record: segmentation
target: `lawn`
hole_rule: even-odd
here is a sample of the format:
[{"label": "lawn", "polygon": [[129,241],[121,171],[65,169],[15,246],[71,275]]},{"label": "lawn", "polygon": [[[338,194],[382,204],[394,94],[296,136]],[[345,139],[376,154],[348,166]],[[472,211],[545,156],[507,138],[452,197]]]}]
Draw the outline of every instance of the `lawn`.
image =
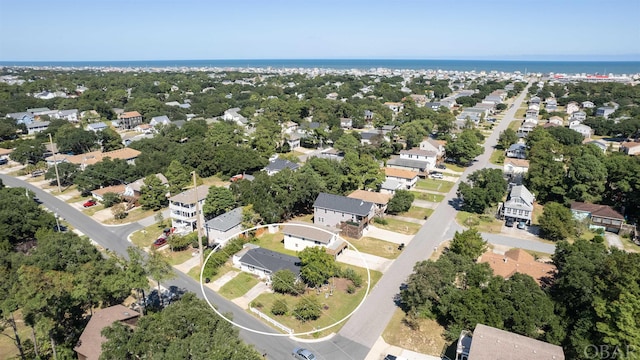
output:
[{"label": "lawn", "polygon": [[395,259],[402,252],[398,250],[398,245],[393,243],[382,240],[375,238],[365,236],[359,239],[346,238],[346,240],[354,246],[360,252],[378,256],[383,257],[389,259]]},{"label": "lawn", "polygon": [[474,227],[480,232],[496,233],[500,233],[502,228],[502,222],[491,215],[481,214],[477,214],[461,211],[456,215],[456,221],[461,225],[469,227]]},{"label": "lawn", "polygon": [[397,308],[382,335],[387,344],[396,346],[413,351],[439,357],[447,342],[444,336],[445,329],[434,320],[428,319],[421,319],[417,320],[418,329],[414,330],[403,321],[405,314],[402,310]]},{"label": "lawn", "polygon": [[430,201],[428,202],[438,203],[444,200],[444,195],[428,193],[417,191],[411,191],[414,195],[416,199],[424,201]]},{"label": "lawn", "polygon": [[386,224],[383,224],[375,222],[374,225],[379,228],[397,232],[402,234],[411,235],[415,234],[421,228],[421,224],[412,223],[395,219],[385,218]]},{"label": "lawn", "polygon": [[128,212],[128,216],[123,219],[117,219],[111,218],[102,222],[105,224],[115,225],[126,224],[138,221],[150,216],[154,216],[156,212],[152,210],[142,210],[142,208],[136,208]]},{"label": "lawn", "polygon": [[[227,181],[224,181],[218,177],[216,176],[210,176],[212,177],[203,178],[199,179],[201,180],[203,185],[215,186],[222,187],[227,185],[231,182]],[[193,182],[190,183],[193,184]]]},{"label": "lawn", "polygon": [[254,243],[259,246],[266,249],[285,254],[295,256],[297,255],[297,252],[292,250],[288,250],[284,248],[284,242],[283,244],[284,234],[280,232],[274,234],[270,234],[266,231],[264,234],[260,235]]},{"label": "lawn", "polygon": [[169,263],[173,266],[181,264],[188,260],[192,258],[194,250],[190,246],[186,249],[181,251],[172,251],[168,248],[162,251],[166,257]]},{"label": "lawn", "polygon": [[431,191],[435,191],[443,193],[448,193],[452,188],[456,184],[453,182],[441,180],[427,179],[419,179],[416,185],[417,188],[419,189]]},{"label": "lawn", "polygon": [[[358,288],[354,294],[348,294],[344,289],[349,282],[342,279],[335,280],[336,289],[331,292],[329,286],[326,286],[321,289],[319,294],[313,289],[307,289],[306,296],[314,296],[318,298],[323,306],[322,315],[316,320],[303,323],[297,320],[294,316],[290,315],[275,316],[270,313],[270,309],[276,300],[281,299],[286,300],[290,313],[302,297],[298,296],[286,295],[274,293],[264,293],[259,296],[252,302],[254,306],[261,305],[259,310],[286,326],[293,329],[296,332],[306,332],[325,327],[330,325],[342,319],[354,310],[357,305],[362,301],[366,288],[364,282],[362,287]],[[322,332],[313,334],[315,336],[302,336],[305,338],[309,338],[326,336],[333,332],[338,332],[341,327],[346,321],[338,325]],[[380,272],[371,271],[372,288],[382,275]],[[366,282],[366,269],[350,266],[344,267],[352,268],[362,276]]]},{"label": "lawn", "polygon": [[490,163],[497,165],[503,165],[504,163],[505,155],[503,150],[499,149],[495,149],[492,153],[490,157]]},{"label": "lawn", "polygon": [[540,216],[541,216],[543,212],[544,206],[536,202],[534,202],[534,207],[532,217],[532,224],[538,224],[538,220]]},{"label": "lawn", "polygon": [[[19,353],[17,348],[15,344],[11,339],[15,335],[12,328],[8,326],[0,333],[7,336],[0,336],[0,353],[3,359],[19,359]],[[30,339],[31,331],[24,323],[22,316],[21,310],[17,310],[19,311],[14,312],[14,317],[16,324],[18,334],[24,346],[24,341]]]},{"label": "lawn", "polygon": [[82,208],[83,213],[87,215],[88,216],[92,216],[98,211],[105,209],[104,205],[99,203],[98,204],[91,207],[86,208]]},{"label": "lawn", "polygon": [[313,214],[309,214],[307,215],[303,215],[295,217],[290,221],[302,222],[313,223]]},{"label": "lawn", "polygon": [[407,212],[401,213],[398,215],[422,220],[424,219],[432,214],[434,210],[432,209],[415,206],[411,206],[411,207]]},{"label": "lawn", "polygon": [[134,232],[131,236],[131,240],[133,244],[140,248],[151,246],[154,241],[162,234],[163,227],[159,226],[159,223],[157,223],[144,228],[144,229]]},{"label": "lawn", "polygon": [[449,169],[449,170],[457,172],[464,172],[465,170],[465,168],[456,164],[450,164],[448,163],[444,165]]},{"label": "lawn", "polygon": [[259,279],[252,275],[245,272],[242,272],[221,287],[218,293],[228,299],[234,299],[239,297],[243,295],[256,285],[259,283]]},{"label": "lawn", "polygon": [[509,123],[508,127],[516,132],[517,132],[519,128],[522,123],[523,122],[519,119],[515,119]]},{"label": "lawn", "polygon": [[[218,273],[214,276],[210,278],[210,282],[214,282],[215,281],[230,271],[235,270],[233,271],[238,271],[238,269],[231,266],[232,265],[225,264],[217,269]],[[199,265],[198,265],[189,270],[187,274],[194,279],[199,282],[200,280],[200,271],[201,269]],[[206,261],[206,256],[205,259]]]}]

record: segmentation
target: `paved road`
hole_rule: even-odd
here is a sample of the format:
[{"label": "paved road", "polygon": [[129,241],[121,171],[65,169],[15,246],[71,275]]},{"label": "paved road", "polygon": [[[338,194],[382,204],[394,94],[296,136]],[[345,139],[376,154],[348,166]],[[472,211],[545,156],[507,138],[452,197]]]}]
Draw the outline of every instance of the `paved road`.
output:
[{"label": "paved road", "polygon": [[[365,348],[371,348],[382,333],[396,308],[393,298],[399,291],[400,286],[412,272],[415,263],[429,258],[436,247],[445,240],[452,238],[454,232],[462,228],[454,222],[457,211],[454,207],[457,187],[454,186],[450,192],[445,196],[444,203],[437,207],[434,212],[397,259],[377,284],[359,311],[352,316],[338,334]],[[502,120],[494,129],[493,133],[485,140],[484,153],[478,157],[474,164],[465,170],[459,180],[465,180],[470,173],[486,167],[500,132],[507,128],[509,123],[514,120],[515,113],[523,101],[529,86],[515,99],[513,107],[509,108]],[[367,354],[361,353],[358,358],[364,358]]]}]

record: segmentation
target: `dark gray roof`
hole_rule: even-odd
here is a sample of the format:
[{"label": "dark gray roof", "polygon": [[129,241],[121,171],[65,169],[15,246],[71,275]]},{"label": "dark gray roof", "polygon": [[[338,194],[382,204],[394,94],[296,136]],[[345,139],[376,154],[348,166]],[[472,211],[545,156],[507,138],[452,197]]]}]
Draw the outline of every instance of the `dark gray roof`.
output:
[{"label": "dark gray roof", "polygon": [[425,169],[427,168],[429,163],[426,161],[398,158],[394,158],[387,161],[388,166],[389,165],[403,167],[412,168]]},{"label": "dark gray roof", "polygon": [[368,140],[372,139],[373,138],[378,135],[384,135],[380,132],[376,131],[377,132],[364,132],[360,133],[361,137],[361,139]]},{"label": "dark gray roof", "polygon": [[314,203],[314,207],[322,208],[361,216],[365,216],[369,214],[374,204],[369,202],[337,195],[325,193],[320,193]]},{"label": "dark gray roof", "polygon": [[205,224],[206,229],[217,230],[223,232],[225,232],[241,224],[243,216],[241,207],[237,207],[239,208],[234,209],[207,221]]},{"label": "dark gray roof", "polygon": [[276,160],[270,162],[265,168],[265,170],[270,171],[280,171],[286,168],[293,170],[299,169],[299,165],[290,161],[281,159],[274,159]]},{"label": "dark gray roof", "polygon": [[300,258],[283,254],[262,248],[249,249],[240,259],[240,262],[247,265],[253,266],[260,269],[269,270],[272,274],[279,270],[287,269],[291,270],[294,274],[299,275],[300,271]]}]

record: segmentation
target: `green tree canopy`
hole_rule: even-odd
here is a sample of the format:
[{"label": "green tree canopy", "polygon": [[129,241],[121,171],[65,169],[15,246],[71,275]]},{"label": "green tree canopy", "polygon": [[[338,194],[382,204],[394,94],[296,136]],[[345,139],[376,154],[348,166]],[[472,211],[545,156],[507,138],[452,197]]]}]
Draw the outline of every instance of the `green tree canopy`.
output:
[{"label": "green tree canopy", "polygon": [[236,203],[232,191],[226,188],[213,186],[209,188],[209,190],[203,208],[203,212],[206,219],[210,219],[220,215],[236,207]]},{"label": "green tree canopy", "polygon": [[297,254],[301,261],[301,275],[307,284],[313,287],[318,287],[326,283],[329,278],[336,275],[338,269],[334,257],[328,254],[324,248],[320,247],[308,247]]},{"label": "green tree canopy", "polygon": [[452,252],[466,257],[472,260],[475,260],[481,256],[486,251],[488,247],[487,243],[476,229],[471,229],[461,232],[456,232],[452,241],[451,242],[449,247]]},{"label": "green tree canopy", "polygon": [[144,179],[144,183],[141,187],[140,192],[141,194],[139,200],[144,209],[150,209],[155,211],[159,210],[168,205],[168,197],[167,199],[168,187],[155,175],[149,175]]},{"label": "green tree canopy", "polygon": [[543,213],[538,220],[541,232],[540,234],[543,238],[555,241],[566,239],[576,234],[576,223],[571,212],[568,208],[561,204],[553,202],[549,202],[544,207]]},{"label": "green tree canopy", "polygon": [[413,193],[407,190],[397,190],[394,195],[389,202],[387,206],[387,212],[391,214],[396,214],[407,211],[411,208],[413,202],[415,197]]}]

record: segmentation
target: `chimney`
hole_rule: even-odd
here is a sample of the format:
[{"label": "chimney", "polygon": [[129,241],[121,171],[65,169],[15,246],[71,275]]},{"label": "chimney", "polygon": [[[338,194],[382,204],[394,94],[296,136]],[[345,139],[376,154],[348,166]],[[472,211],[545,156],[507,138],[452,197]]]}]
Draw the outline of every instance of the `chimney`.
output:
[{"label": "chimney", "polygon": [[507,263],[507,257],[504,257],[503,260],[504,263]]}]

